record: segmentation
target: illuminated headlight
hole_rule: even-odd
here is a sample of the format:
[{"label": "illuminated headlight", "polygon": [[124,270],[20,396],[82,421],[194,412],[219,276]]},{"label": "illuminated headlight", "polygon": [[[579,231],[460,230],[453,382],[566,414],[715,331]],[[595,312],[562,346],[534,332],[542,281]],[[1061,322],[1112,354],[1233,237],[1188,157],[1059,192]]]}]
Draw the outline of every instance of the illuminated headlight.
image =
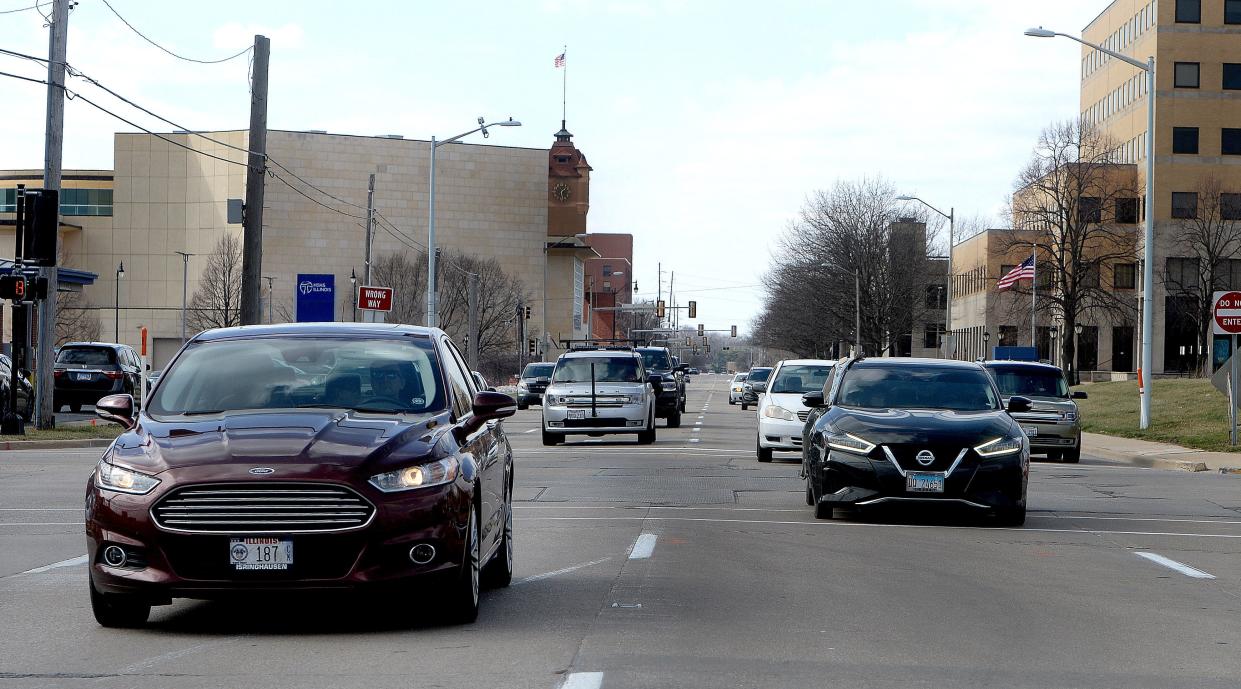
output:
[{"label": "illuminated headlight", "polygon": [[734,386],[732,389],[733,392],[741,392],[743,391],[742,387],[738,386]]},{"label": "illuminated headlight", "polygon": [[763,411],[763,416],[767,417],[789,421],[798,421],[797,417],[795,413],[777,405],[768,405]]},{"label": "illuminated headlight", "polygon": [[131,494],[142,495],[150,492],[160,483],[159,479],[101,460],[97,468],[95,476],[95,484],[98,488]]},{"label": "illuminated headlight", "polygon": [[384,492],[396,492],[440,485],[453,481],[457,476],[459,468],[458,462],[455,458],[451,457],[438,461],[409,467],[373,476],[369,481],[373,486]]},{"label": "illuminated headlight", "polygon": [[523,382],[518,382],[520,383],[516,386],[518,390],[523,392],[528,391],[528,386],[527,384]]},{"label": "illuminated headlight", "polygon": [[973,448],[976,453],[985,458],[1001,456],[1018,452],[1022,449],[1023,438],[1018,437],[1012,438],[998,438]]},{"label": "illuminated headlight", "polygon": [[845,452],[861,455],[869,455],[874,450],[876,446],[852,434],[845,433],[843,434],[829,434],[827,437],[827,444],[829,448]]}]

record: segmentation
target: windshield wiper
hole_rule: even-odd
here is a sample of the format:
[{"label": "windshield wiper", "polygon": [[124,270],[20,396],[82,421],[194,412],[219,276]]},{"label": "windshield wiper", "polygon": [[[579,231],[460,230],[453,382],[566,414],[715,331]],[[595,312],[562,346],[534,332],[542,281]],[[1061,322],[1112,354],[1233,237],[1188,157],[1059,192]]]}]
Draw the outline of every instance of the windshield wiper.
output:
[{"label": "windshield wiper", "polygon": [[180,415],[185,416],[210,415],[224,413],[225,410],[193,410],[189,411],[184,411],[180,412]]}]

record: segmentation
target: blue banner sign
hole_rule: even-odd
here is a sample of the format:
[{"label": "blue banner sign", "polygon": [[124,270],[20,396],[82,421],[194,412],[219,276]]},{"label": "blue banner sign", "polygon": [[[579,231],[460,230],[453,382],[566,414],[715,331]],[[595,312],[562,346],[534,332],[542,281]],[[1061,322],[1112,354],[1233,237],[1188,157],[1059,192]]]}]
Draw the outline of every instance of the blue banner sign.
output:
[{"label": "blue banner sign", "polygon": [[335,320],[334,306],[335,302],[334,274],[298,274],[295,287],[296,321],[301,322],[330,322]]}]

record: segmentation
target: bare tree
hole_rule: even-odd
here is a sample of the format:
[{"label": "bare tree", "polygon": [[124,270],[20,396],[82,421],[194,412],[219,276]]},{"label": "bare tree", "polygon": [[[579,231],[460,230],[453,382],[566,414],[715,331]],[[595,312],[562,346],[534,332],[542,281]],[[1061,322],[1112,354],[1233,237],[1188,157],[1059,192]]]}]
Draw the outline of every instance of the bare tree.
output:
[{"label": "bare tree", "polygon": [[209,257],[191,301],[186,318],[188,329],[193,332],[214,328],[241,326],[240,304],[241,300],[242,248],[240,240],[230,233],[221,236]]},{"label": "bare tree", "polygon": [[1213,291],[1241,287],[1241,227],[1241,190],[1225,188],[1218,178],[1204,179],[1197,191],[1197,202],[1193,217],[1181,219],[1172,226],[1172,241],[1185,252],[1185,256],[1176,258],[1176,265],[1159,266],[1159,274],[1172,298],[1167,318],[1189,323],[1199,334],[1199,346],[1194,367],[1204,376],[1210,375],[1209,344],[1213,338]]},{"label": "bare tree", "polygon": [[57,296],[57,306],[55,323],[56,329],[56,346],[72,341],[100,341],[102,328],[97,310],[84,300],[82,293],[77,291],[61,291]]},{"label": "bare tree", "polygon": [[[1032,156],[1016,180],[1011,209],[1011,225],[1015,230],[999,249],[1018,261],[1031,253],[1031,243],[1039,244],[1036,272],[1041,273],[1036,310],[1063,320],[1062,361],[1066,369],[1074,360],[1074,338],[1069,335],[1079,321],[1088,316],[1097,321],[1108,317],[1132,323],[1136,303],[1128,296],[1106,288],[1105,276],[1119,263],[1133,264],[1136,254],[1136,226],[1139,210],[1135,167],[1113,162],[1114,145],[1096,128],[1076,120],[1052,124],[1042,132]],[[1029,295],[1034,286],[1024,281],[1013,288],[1013,293]],[[1029,298],[1016,300],[1014,308],[1029,314]]]}]

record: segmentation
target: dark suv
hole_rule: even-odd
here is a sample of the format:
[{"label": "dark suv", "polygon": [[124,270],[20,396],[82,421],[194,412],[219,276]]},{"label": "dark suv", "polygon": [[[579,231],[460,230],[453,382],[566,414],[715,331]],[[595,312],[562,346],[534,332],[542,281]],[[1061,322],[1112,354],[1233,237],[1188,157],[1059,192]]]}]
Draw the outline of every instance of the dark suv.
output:
[{"label": "dark suv", "polygon": [[656,402],[656,416],[667,420],[668,428],[678,428],[685,408],[685,391],[684,372],[688,367],[678,363],[666,347],[640,347],[635,350],[642,355],[644,366],[649,376],[660,376],[662,387]]},{"label": "dark suv", "polygon": [[63,345],[60,349],[54,365],[54,409],[59,410],[67,404],[73,413],[80,412],[84,404],[94,405],[102,397],[114,394],[130,394],[140,401],[142,363],[131,347],[119,344],[90,342],[75,342]]},{"label": "dark suv", "polygon": [[520,377],[517,387],[517,399],[518,409],[525,410],[532,404],[542,404],[543,396],[555,367],[555,362],[533,362],[526,365]]}]

